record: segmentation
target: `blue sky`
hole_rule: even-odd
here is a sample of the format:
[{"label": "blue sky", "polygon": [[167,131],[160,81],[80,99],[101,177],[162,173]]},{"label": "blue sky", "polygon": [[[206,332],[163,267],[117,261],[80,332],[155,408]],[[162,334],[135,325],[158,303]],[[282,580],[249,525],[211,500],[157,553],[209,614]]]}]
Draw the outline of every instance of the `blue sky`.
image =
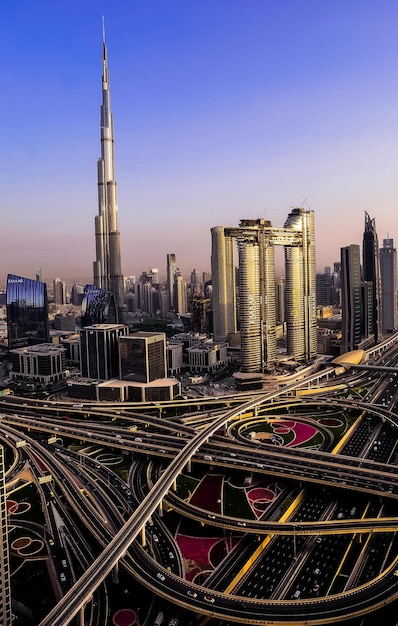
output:
[{"label": "blue sky", "polygon": [[266,217],[276,227],[282,226],[291,208],[299,205],[315,210],[317,270],[338,260],[341,246],[361,242],[365,210],[375,219],[380,245],[388,233],[398,243],[396,210],[398,203],[398,5],[395,0],[301,0],[73,0],[7,1],[2,8],[0,47],[2,62],[2,95],[0,100],[3,146],[0,155],[1,207],[0,244],[0,283],[9,271],[33,277],[36,266],[42,268],[44,279],[91,280],[94,255],[94,218],[97,212],[96,161],[100,154],[99,111],[101,96],[101,21],[104,14],[115,127],[115,151],[123,273],[128,276],[156,266],[164,277],[167,252],[174,252],[186,279],[192,269],[210,270],[210,227],[217,225],[237,225],[242,218]]}]

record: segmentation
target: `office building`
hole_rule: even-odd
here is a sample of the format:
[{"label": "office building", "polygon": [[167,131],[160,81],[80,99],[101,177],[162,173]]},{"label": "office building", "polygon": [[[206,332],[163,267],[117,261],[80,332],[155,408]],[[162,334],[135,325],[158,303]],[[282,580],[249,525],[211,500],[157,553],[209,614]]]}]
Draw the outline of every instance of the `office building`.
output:
[{"label": "office building", "polygon": [[111,111],[110,84],[107,57],[107,47],[105,43],[105,37],[103,31],[102,50],[102,102],[100,110],[100,129],[101,155],[98,161],[98,214],[95,219],[96,260],[93,264],[93,281],[95,286],[105,291],[113,294],[119,321],[124,322],[126,318],[126,308],[124,302],[124,280],[121,268],[120,232],[118,226],[117,188],[115,176],[114,141],[114,126],[113,115]]},{"label": "office building", "polygon": [[391,333],[396,331],[398,327],[398,310],[397,312],[398,300],[397,273],[397,252],[394,246],[393,239],[388,238],[383,240],[383,246],[379,251],[381,282],[381,294],[382,308],[381,329],[383,333]]},{"label": "office building", "polygon": [[359,349],[362,337],[361,320],[361,280],[360,249],[358,244],[352,244],[341,249],[341,269],[340,274],[341,294],[342,316],[342,342],[341,349],[342,353]]},{"label": "office building", "polygon": [[0,505],[1,527],[0,573],[0,625],[9,626],[13,623],[11,608],[10,568],[10,561],[8,539],[8,520],[6,500],[5,469],[5,452],[4,447],[0,445]]},{"label": "office building", "polygon": [[169,301],[169,310],[174,310],[174,287],[175,277],[177,273],[176,255],[173,253],[168,253],[167,256],[167,285]]},{"label": "office building", "polygon": [[213,328],[214,341],[224,341],[230,333],[236,333],[237,328],[236,311],[236,288],[235,277],[234,248],[235,242],[233,237],[225,235],[225,228],[221,226],[211,228],[212,245],[211,252],[212,288]]},{"label": "office building", "polygon": [[363,237],[363,246],[362,250],[363,256],[362,279],[367,282],[372,283],[372,294],[373,324],[372,333],[374,336],[374,341],[377,342],[381,332],[381,322],[382,318],[381,301],[381,289],[380,266],[378,241],[375,223],[375,218],[371,219],[367,212],[365,212],[365,223]]},{"label": "office building", "polygon": [[8,345],[9,349],[17,348],[42,343],[47,343],[49,338],[48,301],[46,283],[11,274],[8,274],[7,278],[6,295],[7,319]]},{"label": "office building", "polygon": [[80,362],[81,376],[85,378],[99,380],[108,380],[119,376],[119,338],[128,333],[128,328],[121,324],[98,324],[83,328],[80,332]]},{"label": "office building", "polygon": [[127,336],[120,337],[119,344],[120,366],[120,378],[124,380],[145,383],[149,383],[158,379],[166,378],[167,374],[166,347],[166,339],[164,333],[138,332]]},{"label": "office building", "polygon": [[33,385],[37,389],[54,389],[61,387],[65,384],[66,376],[66,349],[62,344],[42,344],[15,349],[9,352],[10,363],[12,368],[9,375],[12,382],[17,383],[25,383]]}]

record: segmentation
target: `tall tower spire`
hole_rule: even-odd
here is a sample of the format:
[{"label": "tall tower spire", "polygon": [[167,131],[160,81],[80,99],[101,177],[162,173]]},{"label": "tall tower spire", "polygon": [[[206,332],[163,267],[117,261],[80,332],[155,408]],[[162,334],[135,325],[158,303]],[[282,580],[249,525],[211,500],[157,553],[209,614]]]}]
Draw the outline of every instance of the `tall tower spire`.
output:
[{"label": "tall tower spire", "polygon": [[117,187],[115,178],[114,155],[114,128],[113,115],[111,111],[110,85],[107,55],[107,47],[105,41],[104,17],[102,23],[102,103],[100,109],[100,133],[101,155],[98,161],[98,214],[95,219],[96,259],[93,264],[93,280],[95,285],[106,291],[111,292],[114,296],[119,315],[119,321],[124,321],[125,312],[124,297],[124,281],[121,268],[120,232],[118,228]]}]

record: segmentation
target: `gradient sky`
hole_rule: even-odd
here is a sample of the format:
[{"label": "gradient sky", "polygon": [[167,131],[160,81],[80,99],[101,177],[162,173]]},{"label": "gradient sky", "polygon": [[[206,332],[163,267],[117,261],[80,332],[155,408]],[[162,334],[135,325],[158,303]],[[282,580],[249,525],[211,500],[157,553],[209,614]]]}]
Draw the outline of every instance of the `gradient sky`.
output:
[{"label": "gradient sky", "polygon": [[0,284],[8,272],[34,277],[35,268],[41,266],[44,280],[91,281],[94,256],[94,218],[97,212],[96,161],[100,154],[99,112],[101,97],[101,21],[104,14],[115,128],[115,151],[123,273],[128,276],[156,266],[164,278],[167,252],[173,252],[186,279],[192,269],[210,270],[210,227],[217,225],[237,225],[242,218],[264,217],[280,228],[293,206],[315,210],[317,271],[339,259],[341,246],[362,242],[365,209],[375,219],[380,245],[387,234],[398,244],[397,208],[398,204],[398,3],[394,0],[149,0],[7,0],[1,11],[1,91],[2,149],[0,155],[1,205],[0,240]]}]

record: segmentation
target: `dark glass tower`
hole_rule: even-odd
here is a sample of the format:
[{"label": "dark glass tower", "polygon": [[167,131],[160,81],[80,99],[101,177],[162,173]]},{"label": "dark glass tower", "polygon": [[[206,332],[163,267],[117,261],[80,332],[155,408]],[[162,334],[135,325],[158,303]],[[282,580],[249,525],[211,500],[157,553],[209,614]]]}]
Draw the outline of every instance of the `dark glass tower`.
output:
[{"label": "dark glass tower", "polygon": [[85,284],[82,304],[82,310],[81,323],[82,327],[90,326],[96,324],[117,324],[117,313],[115,299],[112,293],[99,288],[91,284]]},{"label": "dark glass tower", "polygon": [[359,245],[352,244],[348,246],[341,248],[341,288],[342,310],[342,353],[358,349],[360,345],[362,336],[361,309],[362,298],[361,295],[361,279],[360,252]]},{"label": "dark glass tower", "polygon": [[9,274],[7,278],[6,296],[7,316],[8,346],[10,350],[13,349],[41,343],[47,343],[49,339],[48,304],[47,288],[45,283],[15,275]]},{"label": "dark glass tower", "polygon": [[367,212],[365,212],[365,224],[363,236],[363,244],[362,251],[363,257],[362,276],[363,280],[372,284],[372,296],[371,300],[372,304],[373,319],[372,334],[373,332],[375,342],[377,342],[381,333],[380,326],[382,317],[381,312],[381,282],[380,273],[379,250],[375,222],[375,218],[371,219]]},{"label": "dark glass tower", "polygon": [[98,214],[95,219],[96,260],[93,264],[93,281],[95,286],[113,294],[116,304],[119,321],[124,323],[126,315],[126,308],[124,302],[124,280],[121,269],[120,231],[118,229],[117,186],[115,178],[114,149],[114,128],[113,115],[111,111],[111,105],[109,75],[104,29],[103,28],[102,55],[102,102],[100,112],[100,125],[101,155],[98,161]]}]

